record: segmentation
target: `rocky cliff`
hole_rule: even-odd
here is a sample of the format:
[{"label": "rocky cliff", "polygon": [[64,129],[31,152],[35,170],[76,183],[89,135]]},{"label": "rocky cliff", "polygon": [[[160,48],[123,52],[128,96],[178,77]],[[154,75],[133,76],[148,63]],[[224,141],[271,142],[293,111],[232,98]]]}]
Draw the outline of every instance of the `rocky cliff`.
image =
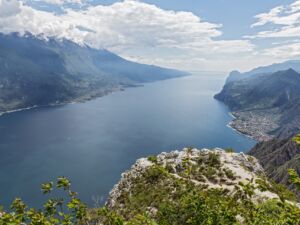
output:
[{"label": "rocky cliff", "polygon": [[230,125],[239,131],[252,137],[257,140],[262,141],[269,140],[273,137],[287,138],[297,134],[300,129],[300,74],[293,69],[290,69],[269,74],[256,74],[240,79],[231,81],[225,84],[221,92],[215,96],[215,98],[225,103],[230,109],[235,117],[234,121]]},{"label": "rocky cliff", "polygon": [[[264,142],[259,143],[250,150],[249,154],[255,157],[259,160],[261,164],[264,168],[268,177],[278,183],[281,183],[288,186],[291,190],[295,190],[294,186],[290,184],[288,175],[287,170],[291,168],[296,170],[300,175],[300,146],[292,139],[272,139],[272,140]],[[298,193],[298,197],[300,197],[300,193]]]},{"label": "rocky cliff", "polygon": [[[140,159],[133,165],[131,169],[122,174],[122,178],[111,191],[106,206],[106,218],[102,219],[102,224],[114,224],[110,221],[126,221],[130,224],[203,224],[270,224],[281,221],[276,224],[284,224],[289,220],[288,216],[281,217],[287,212],[279,203],[288,199],[293,200],[292,194],[283,188],[272,184],[267,181],[262,167],[254,157],[241,153],[227,152],[221,149],[197,149],[187,148],[180,151],[164,152],[158,155]],[[283,204],[290,210],[300,213],[296,203],[288,202]],[[300,218],[292,220],[300,223]]]}]

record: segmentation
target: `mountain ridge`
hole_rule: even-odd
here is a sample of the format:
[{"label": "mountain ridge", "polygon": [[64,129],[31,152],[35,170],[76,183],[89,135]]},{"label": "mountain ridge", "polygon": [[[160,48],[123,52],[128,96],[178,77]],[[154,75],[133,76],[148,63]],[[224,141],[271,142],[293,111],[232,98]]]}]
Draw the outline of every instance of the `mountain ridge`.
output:
[{"label": "mountain ridge", "polygon": [[[289,138],[287,139],[274,138],[274,139],[265,142],[261,142],[255,145],[248,153],[258,159],[261,164],[266,172],[269,178],[275,181],[275,182],[283,184],[289,187],[290,189],[295,191],[295,187],[289,182],[289,177],[287,173],[288,169],[294,169],[300,175],[300,145],[295,142],[294,140]],[[300,194],[298,191],[297,195],[300,200]]]},{"label": "mountain ridge", "polygon": [[300,74],[292,69],[282,71],[274,72],[276,73],[255,75],[238,80],[225,83],[222,91],[214,96],[218,100],[224,102],[230,109],[235,118],[229,125],[241,132],[250,136],[257,140],[269,140],[273,137],[287,138],[297,134],[300,129],[300,89],[299,85],[300,81]]},{"label": "mountain ridge", "polygon": [[23,36],[16,33],[10,34],[0,34],[0,112],[2,112],[41,105],[62,104],[74,101],[82,101],[105,95],[113,91],[121,90],[125,87],[139,85],[143,83],[179,77],[188,75],[188,73],[156,66],[136,63],[124,59],[117,55],[105,50],[101,50],[93,49],[88,46],[81,46],[73,42],[66,40],[59,40],[51,38],[45,40],[30,34]]},{"label": "mountain ridge", "polygon": [[247,72],[242,73],[236,70],[230,72],[228,78],[227,76],[226,83],[227,83],[243,79],[248,78],[252,76],[257,76],[264,75],[284,70],[293,69],[298,72],[300,72],[300,60],[289,60],[279,63],[277,63],[265,66],[261,66],[253,69]]}]

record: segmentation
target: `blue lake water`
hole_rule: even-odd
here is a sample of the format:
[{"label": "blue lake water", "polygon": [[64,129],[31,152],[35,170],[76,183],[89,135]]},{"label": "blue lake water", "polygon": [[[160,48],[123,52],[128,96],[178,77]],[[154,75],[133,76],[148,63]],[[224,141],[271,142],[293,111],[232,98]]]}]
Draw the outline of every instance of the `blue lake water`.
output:
[{"label": "blue lake water", "polygon": [[123,92],[118,92],[88,102],[54,107],[46,107],[6,114],[0,117],[0,205],[8,206],[17,195],[31,206],[39,206],[43,200],[40,190],[40,184],[49,180],[53,180],[57,177],[63,175],[71,179],[73,188],[79,192],[79,197],[92,206],[96,196],[104,201],[110,189],[119,179],[122,172],[130,167],[138,158],[170,150],[181,149],[186,146],[203,147],[232,147],[240,151],[246,151],[254,145],[254,141],[237,133],[230,128],[226,126],[231,119],[226,106],[213,99],[213,95],[221,89],[224,82],[225,77],[221,75],[196,75],[192,76],[147,84],[143,87],[130,88]]}]

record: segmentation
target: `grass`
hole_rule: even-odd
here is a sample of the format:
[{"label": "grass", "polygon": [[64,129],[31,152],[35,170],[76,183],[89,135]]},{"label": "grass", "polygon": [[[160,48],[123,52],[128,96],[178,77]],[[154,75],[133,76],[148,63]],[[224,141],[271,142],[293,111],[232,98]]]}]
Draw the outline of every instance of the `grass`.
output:
[{"label": "grass", "polygon": [[153,163],[155,163],[156,165],[157,161],[157,156],[151,155],[150,157],[149,155],[147,159]]},{"label": "grass", "polygon": [[295,141],[300,147],[300,134],[299,134],[295,136],[294,135],[293,141]]}]

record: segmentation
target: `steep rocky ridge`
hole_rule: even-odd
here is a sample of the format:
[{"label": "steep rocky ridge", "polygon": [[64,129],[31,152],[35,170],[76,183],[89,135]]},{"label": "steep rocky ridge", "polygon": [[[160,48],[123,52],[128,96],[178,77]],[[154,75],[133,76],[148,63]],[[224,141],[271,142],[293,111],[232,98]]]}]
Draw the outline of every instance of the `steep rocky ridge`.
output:
[{"label": "steep rocky ridge", "polygon": [[[288,175],[287,173],[288,169],[295,169],[300,175],[300,146],[292,139],[272,139],[272,140],[264,142],[259,143],[252,148],[249,152],[249,154],[255,157],[259,160],[261,164],[264,168],[269,178],[272,179],[278,183],[281,183],[288,186],[292,190],[296,189],[290,184]],[[297,193],[298,197],[300,197],[300,193]]]},{"label": "steep rocky ridge", "polygon": [[274,73],[275,72],[289,69],[293,69],[299,72],[300,72],[300,60],[290,60],[280,63],[278,63],[266,66],[260,66],[262,67],[255,68],[247,72],[243,73],[242,73],[238,71],[231,71],[226,81],[226,83],[227,83],[255,76],[256,77],[262,76],[268,74]]},{"label": "steep rocky ridge", "polygon": [[284,71],[280,71],[270,74],[262,74],[255,76],[250,76],[246,78],[230,82],[225,84],[221,92],[214,97],[228,105],[234,116],[236,117],[230,125],[239,131],[252,137],[257,140],[261,141],[268,140],[276,136],[283,138],[291,137],[299,132],[300,126],[300,74],[293,69],[289,69]]}]

